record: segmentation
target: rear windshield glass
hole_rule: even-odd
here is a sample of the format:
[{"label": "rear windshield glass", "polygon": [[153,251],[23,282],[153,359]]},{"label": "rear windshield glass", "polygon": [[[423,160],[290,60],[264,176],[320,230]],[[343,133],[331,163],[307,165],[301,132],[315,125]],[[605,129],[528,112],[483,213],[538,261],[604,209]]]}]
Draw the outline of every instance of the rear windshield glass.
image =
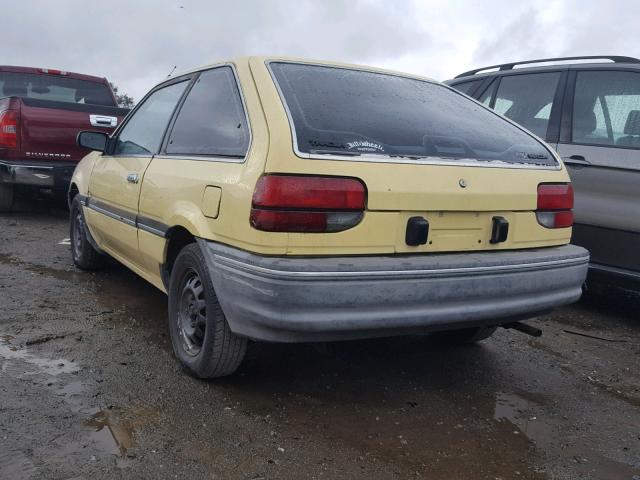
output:
[{"label": "rear windshield glass", "polygon": [[75,79],[63,76],[44,74],[35,74],[8,72],[0,72],[0,97],[14,96],[53,101],[89,104],[107,106],[116,106],[114,101],[106,84],[101,83]]},{"label": "rear windshield glass", "polygon": [[432,157],[457,160],[470,159],[515,164],[558,165],[550,151],[538,140],[470,99],[440,84],[392,75],[341,68],[315,65],[273,62],[270,66],[289,110],[299,151],[307,154],[330,155],[402,157],[404,162]]}]

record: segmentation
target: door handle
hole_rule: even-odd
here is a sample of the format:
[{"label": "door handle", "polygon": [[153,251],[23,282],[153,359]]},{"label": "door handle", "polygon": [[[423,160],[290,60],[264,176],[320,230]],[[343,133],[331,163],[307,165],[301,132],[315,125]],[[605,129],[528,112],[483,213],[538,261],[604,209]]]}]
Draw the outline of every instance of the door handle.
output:
[{"label": "door handle", "polygon": [[137,184],[139,180],[139,178],[138,174],[133,173],[129,173],[126,178],[128,183]]},{"label": "door handle", "polygon": [[573,166],[581,167],[590,166],[592,162],[587,161],[584,156],[580,155],[573,155],[566,157],[562,157],[565,164],[567,164]]}]

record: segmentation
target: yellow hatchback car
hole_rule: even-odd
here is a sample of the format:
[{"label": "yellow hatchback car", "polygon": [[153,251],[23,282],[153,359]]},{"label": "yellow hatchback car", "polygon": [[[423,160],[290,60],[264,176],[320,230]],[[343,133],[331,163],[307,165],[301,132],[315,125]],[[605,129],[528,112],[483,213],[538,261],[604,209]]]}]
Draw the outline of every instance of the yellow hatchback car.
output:
[{"label": "yellow hatchback car", "polygon": [[509,325],[579,299],[587,270],[588,251],[570,244],[573,195],[567,172],[557,155],[534,135],[444,84],[410,75],[366,67],[292,59],[251,57],[208,66],[166,80],[152,89],[111,136],[98,132],[81,132],[78,143],[95,151],[82,159],[73,176],[69,194],[73,261],[81,269],[98,268],[107,253],[169,295],[169,327],[174,350],[181,363],[198,378],[229,375],[240,366],[249,340],[284,342],[325,341],[443,331],[449,339],[468,342],[488,337],[499,325]]}]

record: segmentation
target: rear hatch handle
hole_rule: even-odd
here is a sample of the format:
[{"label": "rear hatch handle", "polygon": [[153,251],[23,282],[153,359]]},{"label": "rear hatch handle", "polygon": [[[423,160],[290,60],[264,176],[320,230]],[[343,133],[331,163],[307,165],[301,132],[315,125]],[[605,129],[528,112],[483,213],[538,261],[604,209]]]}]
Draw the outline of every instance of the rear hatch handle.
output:
[{"label": "rear hatch handle", "polygon": [[592,165],[584,156],[580,155],[573,155],[566,157],[562,157],[565,164],[568,165],[576,167],[584,167]]},{"label": "rear hatch handle", "polygon": [[117,117],[109,116],[104,115],[90,114],[90,122],[92,126],[97,127],[117,127]]}]

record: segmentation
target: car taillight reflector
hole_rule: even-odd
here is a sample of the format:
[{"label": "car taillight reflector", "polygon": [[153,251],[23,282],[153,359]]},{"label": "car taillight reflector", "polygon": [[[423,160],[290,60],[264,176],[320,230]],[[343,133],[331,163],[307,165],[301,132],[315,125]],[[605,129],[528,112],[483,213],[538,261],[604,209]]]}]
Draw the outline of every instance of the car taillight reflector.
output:
[{"label": "car taillight reflector", "polygon": [[17,124],[18,116],[16,110],[7,110],[0,112],[0,147],[17,148]]},{"label": "car taillight reflector", "polygon": [[573,224],[573,211],[544,211],[542,212],[536,212],[537,219],[540,224],[547,228],[562,228],[571,227]]},{"label": "car taillight reflector", "polygon": [[342,231],[354,226],[360,221],[365,207],[366,191],[364,184],[359,179],[334,177],[287,175],[265,175],[259,179],[254,193],[250,221],[252,226],[259,230],[277,232],[303,232],[314,233]]},{"label": "car taillight reflector", "polygon": [[537,209],[536,216],[539,223],[546,228],[565,228],[573,226],[573,216],[574,194],[572,185],[567,182],[562,184],[539,184],[537,192]]}]

